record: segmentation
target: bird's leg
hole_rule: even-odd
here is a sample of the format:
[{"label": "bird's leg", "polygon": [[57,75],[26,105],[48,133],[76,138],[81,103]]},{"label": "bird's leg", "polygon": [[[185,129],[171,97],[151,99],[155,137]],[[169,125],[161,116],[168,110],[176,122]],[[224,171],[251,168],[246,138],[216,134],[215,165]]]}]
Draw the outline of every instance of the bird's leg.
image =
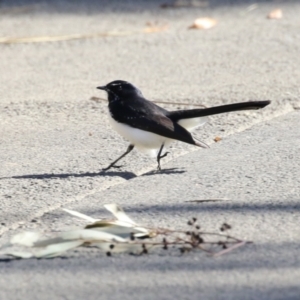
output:
[{"label": "bird's leg", "polygon": [[121,166],[115,166],[115,164],[129,153],[133,150],[134,146],[135,145],[130,144],[127,149],[125,153],[124,153],[114,161],[107,167],[102,169],[103,171],[107,171],[109,169],[113,167],[118,168]]},{"label": "bird's leg", "polygon": [[167,152],[162,155],[161,155],[164,145],[165,144],[162,144],[158,153],[157,158],[158,167],[156,168],[160,171],[161,171],[160,160],[161,158],[166,157],[169,152]]}]

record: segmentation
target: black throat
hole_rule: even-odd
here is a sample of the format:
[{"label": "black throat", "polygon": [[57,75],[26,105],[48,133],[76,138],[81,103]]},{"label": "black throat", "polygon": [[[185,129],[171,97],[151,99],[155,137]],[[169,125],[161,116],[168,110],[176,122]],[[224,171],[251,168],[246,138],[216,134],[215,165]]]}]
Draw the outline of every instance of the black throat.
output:
[{"label": "black throat", "polygon": [[120,97],[114,93],[110,91],[108,93],[108,102],[111,103],[115,102],[121,99],[120,98]]}]

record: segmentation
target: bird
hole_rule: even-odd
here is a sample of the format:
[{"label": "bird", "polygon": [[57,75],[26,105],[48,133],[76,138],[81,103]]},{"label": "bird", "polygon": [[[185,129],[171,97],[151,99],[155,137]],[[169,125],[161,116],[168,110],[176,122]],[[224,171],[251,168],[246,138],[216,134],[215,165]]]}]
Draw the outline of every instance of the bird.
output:
[{"label": "bird", "polygon": [[205,148],[209,146],[192,136],[191,132],[197,127],[206,123],[208,116],[218,114],[236,111],[261,109],[270,104],[271,100],[253,101],[243,102],[212,107],[195,109],[169,111],[146,99],[140,90],[132,84],[126,81],[120,80],[115,80],[103,86],[99,86],[96,88],[106,92],[108,97],[109,120],[113,128],[130,143],[125,152],[105,168],[101,170],[106,171],[113,167],[120,168],[116,164],[136,147],[140,151],[156,155],[157,164],[157,169],[161,170],[160,160],[170,152],[162,153],[164,147],[166,147],[175,140],[200,147]]}]

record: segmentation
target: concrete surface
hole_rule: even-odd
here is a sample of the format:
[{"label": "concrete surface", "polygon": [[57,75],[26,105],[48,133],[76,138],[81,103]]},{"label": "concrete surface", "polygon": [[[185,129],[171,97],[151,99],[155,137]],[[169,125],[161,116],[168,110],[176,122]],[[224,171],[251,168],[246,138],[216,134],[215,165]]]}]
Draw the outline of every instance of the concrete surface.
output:
[{"label": "concrete surface", "polygon": [[[65,259],[15,261],[1,260],[0,299],[167,299],[299,299],[299,237],[300,176],[299,165],[300,143],[299,139],[300,75],[299,2],[261,1],[255,10],[247,13],[248,1],[230,5],[225,1],[212,1],[208,8],[160,9],[161,1],[98,2],[94,1],[81,2],[55,1],[50,4],[31,1],[2,1],[0,7],[0,36],[30,36],[101,32],[108,30],[136,31],[143,28],[148,21],[169,24],[168,31],[154,34],[135,34],[125,37],[111,37],[53,43],[0,45],[1,94],[0,103],[0,157],[2,163],[0,173],[0,221],[1,245],[16,232],[27,230],[60,230],[71,227],[77,220],[61,212],[60,207],[72,208],[94,216],[107,215],[101,205],[111,202],[118,203],[142,224],[176,227],[183,226],[190,217],[196,215],[206,229],[215,230],[225,221],[233,225],[232,233],[255,242],[220,259],[213,259],[199,252],[181,257],[161,253],[137,258],[125,255],[108,258],[92,251],[70,252]],[[94,88],[114,79],[125,79],[140,87],[147,98],[159,101],[186,102],[188,106],[164,104],[169,109],[190,107],[194,104],[214,105],[254,99],[271,99],[273,104],[261,111],[212,117],[210,123],[197,130],[196,136],[211,144],[211,149],[201,150],[177,142],[171,149],[172,154],[161,162],[166,171],[160,174],[150,172],[157,166],[154,160],[134,151],[124,160],[124,168],[103,174],[99,170],[126,149],[127,143],[110,129],[106,115],[106,103],[90,101],[91,96],[104,96]],[[192,31],[186,29],[194,19],[202,16],[212,16],[219,21],[217,27],[208,31]],[[283,20],[266,20],[266,13],[277,7],[283,8]],[[226,197],[228,201],[197,204],[185,201]],[[212,142],[215,135],[224,138],[218,143]]]}]

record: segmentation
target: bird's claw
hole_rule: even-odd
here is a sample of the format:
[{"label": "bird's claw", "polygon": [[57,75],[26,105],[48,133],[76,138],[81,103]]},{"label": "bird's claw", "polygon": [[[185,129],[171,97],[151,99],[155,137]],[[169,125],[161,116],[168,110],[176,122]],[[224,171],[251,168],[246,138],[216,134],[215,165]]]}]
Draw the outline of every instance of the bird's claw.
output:
[{"label": "bird's claw", "polygon": [[161,171],[160,160],[161,159],[167,156],[170,152],[165,152],[164,154],[158,157],[158,162],[157,171]]},{"label": "bird's claw", "polygon": [[170,152],[165,152],[164,154],[159,157],[159,159],[166,157]]},{"label": "bird's claw", "polygon": [[118,169],[124,166],[120,165],[111,165],[113,166],[109,166],[107,167],[102,169],[102,171],[106,171],[110,169],[111,168],[117,168]]}]

